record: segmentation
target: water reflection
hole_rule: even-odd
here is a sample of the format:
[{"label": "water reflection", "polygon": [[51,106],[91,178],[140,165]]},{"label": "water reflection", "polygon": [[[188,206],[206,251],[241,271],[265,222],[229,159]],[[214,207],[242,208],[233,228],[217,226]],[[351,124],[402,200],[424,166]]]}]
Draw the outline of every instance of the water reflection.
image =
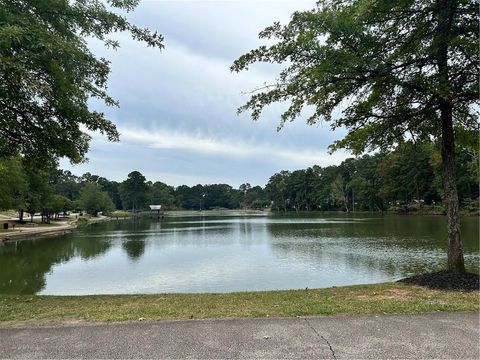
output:
[{"label": "water reflection", "polygon": [[92,238],[88,236],[80,236],[78,237],[74,237],[71,241],[71,246],[75,249],[75,254],[79,256],[84,260],[94,259],[99,256],[105,253],[112,246],[111,242],[108,238],[104,237],[97,237],[92,242]]},{"label": "water reflection", "polygon": [[130,238],[122,243],[122,248],[124,249],[128,256],[132,261],[136,261],[137,260],[144,254],[145,250],[145,241],[141,238],[145,238],[145,236],[135,236],[131,237],[127,237]]},{"label": "water reflection", "polygon": [[55,239],[44,239],[33,241],[25,241],[9,243],[0,246],[0,292],[10,294],[33,294],[37,293],[43,289],[46,283],[45,274],[49,272],[53,264],[68,261],[74,254],[75,250],[70,241],[63,240],[56,242]]},{"label": "water reflection", "polygon": [[[7,243],[0,247],[0,293],[25,294],[85,294],[108,293],[211,292],[300,288],[377,282],[391,280],[410,274],[436,270],[444,267],[446,246],[444,217],[355,215],[292,214],[288,216],[257,216],[169,218],[164,221],[122,221],[97,224],[69,235],[57,238]],[[478,239],[478,223],[475,218],[462,219],[462,231],[467,269],[478,271],[479,252]]]}]

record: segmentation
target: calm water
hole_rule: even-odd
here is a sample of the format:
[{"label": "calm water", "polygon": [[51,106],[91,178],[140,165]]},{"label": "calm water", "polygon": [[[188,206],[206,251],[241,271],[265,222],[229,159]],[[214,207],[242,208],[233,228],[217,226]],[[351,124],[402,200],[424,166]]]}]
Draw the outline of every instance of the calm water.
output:
[{"label": "calm water", "polygon": [[[311,288],[380,282],[397,279],[411,274],[440,269],[445,266],[446,247],[445,218],[437,216],[406,216],[301,214],[284,216],[265,215],[253,216],[191,217],[170,217],[161,222],[145,220],[137,221],[130,220],[97,224],[69,235],[48,239],[7,243],[0,246],[0,293],[31,294],[58,294],[65,295],[175,292],[226,292],[231,291]],[[479,255],[479,223],[476,217],[462,219],[462,230],[467,268],[478,273]]]}]

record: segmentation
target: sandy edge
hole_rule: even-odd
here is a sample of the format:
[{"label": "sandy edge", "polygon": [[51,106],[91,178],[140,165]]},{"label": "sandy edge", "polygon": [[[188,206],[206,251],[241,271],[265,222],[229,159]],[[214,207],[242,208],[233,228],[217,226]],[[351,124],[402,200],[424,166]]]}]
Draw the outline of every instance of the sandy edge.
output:
[{"label": "sandy edge", "polygon": [[[60,224],[51,226],[47,228],[43,227],[25,228],[18,229],[13,232],[5,233],[0,233],[0,243],[5,242],[24,240],[41,239],[39,238],[58,236],[70,233],[77,228],[77,224],[76,220],[71,220],[64,224]],[[97,218],[88,218],[88,224],[91,224],[99,222],[114,220],[114,218],[106,217],[101,217]]]}]

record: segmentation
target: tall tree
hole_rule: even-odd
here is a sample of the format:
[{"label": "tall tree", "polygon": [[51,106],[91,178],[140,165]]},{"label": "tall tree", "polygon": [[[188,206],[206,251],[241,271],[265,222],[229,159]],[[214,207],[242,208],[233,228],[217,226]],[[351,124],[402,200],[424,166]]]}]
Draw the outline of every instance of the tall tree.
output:
[{"label": "tall tree", "polygon": [[44,160],[49,160],[64,156],[75,162],[82,161],[87,151],[90,137],[82,129],[98,131],[107,135],[109,140],[118,140],[118,135],[115,125],[102,113],[89,109],[88,104],[93,97],[110,106],[119,104],[106,93],[109,63],[106,59],[97,57],[88,49],[87,39],[97,39],[114,48],[119,46],[118,42],[108,38],[109,34],[120,31],[130,33],[133,38],[154,47],[162,48],[162,35],[134,25],[118,12],[133,11],[138,4],[139,0],[13,0],[0,0],[0,155],[20,153]]},{"label": "tall tree", "polygon": [[81,188],[81,185],[78,177],[74,175],[68,170],[54,169],[50,174],[49,178],[50,182],[54,189],[55,193],[62,195],[72,200],[77,199]]},{"label": "tall tree", "polygon": [[125,209],[130,208],[135,212],[136,209],[141,209],[146,206],[148,195],[148,188],[146,183],[146,179],[139,171],[134,171],[130,173],[129,172],[127,180],[126,180],[120,184],[120,195]]},{"label": "tall tree", "polygon": [[285,213],[290,202],[287,191],[287,183],[291,173],[288,171],[282,171],[271,176],[268,182],[265,187],[265,191],[268,195],[272,202],[272,206],[278,210],[282,209]]},{"label": "tall tree", "polygon": [[422,139],[436,137],[441,139],[444,189],[444,201],[447,207],[448,255],[448,267],[450,271],[465,272],[460,234],[459,209],[455,170],[455,131],[470,131],[478,135],[477,111],[478,99],[479,28],[478,3],[470,0],[409,0],[401,1],[379,0],[331,0],[318,2],[314,10],[293,13],[290,23],[284,26],[276,23],[260,33],[260,37],[276,40],[273,44],[255,49],[237,59],[232,66],[233,71],[245,70],[254,62],[288,63],[274,83],[260,88],[239,111],[250,110],[254,119],[258,119],[264,107],[273,103],[286,101],[290,104],[281,117],[281,124],[299,118],[304,108],[311,113],[307,121],[311,124],[321,121],[331,121],[334,128],[344,127],[348,135],[333,144],[332,149],[345,148],[357,153],[377,148],[387,148],[397,145],[406,137]]}]

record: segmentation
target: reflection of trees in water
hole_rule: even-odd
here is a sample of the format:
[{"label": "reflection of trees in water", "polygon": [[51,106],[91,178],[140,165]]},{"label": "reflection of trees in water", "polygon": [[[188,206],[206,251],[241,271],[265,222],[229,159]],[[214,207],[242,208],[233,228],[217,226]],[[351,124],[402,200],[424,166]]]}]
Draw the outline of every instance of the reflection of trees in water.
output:
[{"label": "reflection of trees in water", "polygon": [[135,261],[139,260],[144,253],[146,245],[145,240],[148,235],[148,230],[160,230],[161,226],[161,222],[151,221],[143,219],[134,218],[123,224],[128,226],[125,233],[123,237],[122,236],[123,241],[121,245],[130,260]]},{"label": "reflection of trees in water", "polygon": [[111,246],[111,242],[106,238],[98,237],[82,236],[74,238],[72,244],[75,249],[75,255],[79,255],[82,259],[87,260],[93,259],[106,252]]},{"label": "reflection of trees in water", "polygon": [[110,241],[104,237],[95,236],[96,230],[88,228],[80,233],[75,233],[60,237],[39,239],[30,241],[22,241],[7,243],[0,247],[0,293],[25,294],[34,294],[40,292],[45,286],[46,282],[45,275],[50,272],[55,264],[66,262],[79,255],[82,259],[92,259],[106,252],[111,246]]},{"label": "reflection of trees in water", "polygon": [[[443,231],[442,223],[444,219],[425,218],[423,224],[420,217],[403,217],[397,216],[374,222],[338,224],[289,224],[266,224],[271,237],[270,244],[273,252],[281,257],[307,263],[314,267],[323,266],[345,268],[350,268],[354,271],[380,271],[391,276],[432,271],[444,268],[446,259],[444,244],[440,245],[438,239],[438,234]],[[473,268],[478,260],[478,250],[475,256],[466,261],[468,267]]]},{"label": "reflection of trees in water", "polygon": [[224,217],[174,217],[167,218],[161,224],[161,229],[155,228],[154,234],[156,239],[152,243],[155,248],[159,248],[171,245],[184,245],[207,246],[228,244],[234,236],[235,231],[238,231],[238,224],[226,223],[222,221],[229,218]]},{"label": "reflection of trees in water", "polygon": [[145,236],[134,236],[134,237],[124,241],[122,244],[122,248],[124,249],[128,256],[131,260],[137,260],[144,254],[145,250],[145,242],[144,240]]},{"label": "reflection of trees in water", "polygon": [[0,293],[23,294],[35,294],[42,290],[45,286],[45,274],[49,272],[54,264],[67,261],[74,256],[74,249],[71,236],[60,239],[41,239],[33,241],[22,241],[4,244],[0,249]]},{"label": "reflection of trees in water", "polygon": [[307,264],[315,268],[323,267],[343,269],[350,269],[354,273],[359,272],[366,273],[370,270],[376,272],[381,272],[393,276],[406,274],[439,270],[445,266],[445,259],[440,255],[429,252],[426,256],[412,252],[407,253],[395,247],[389,250],[381,247],[377,247],[369,245],[364,247],[355,243],[356,239],[350,239],[342,241],[335,241],[339,239],[318,239],[318,242],[310,241],[305,242],[302,238],[282,237],[277,237],[270,245],[273,253],[281,258],[291,259],[292,262],[297,262]]},{"label": "reflection of trees in water", "polygon": [[[445,251],[447,247],[445,225],[445,218],[440,216],[396,215],[388,215],[383,217],[371,218],[365,218],[359,217],[354,221],[345,218],[346,222],[341,222],[342,219],[334,219],[340,222],[328,223],[313,223],[275,224],[267,223],[269,231],[273,236],[296,236],[316,239],[325,237],[342,239],[347,238],[355,238],[362,242],[369,241],[373,246],[399,247],[409,250],[424,251],[425,249]],[[470,219],[462,219],[462,231],[466,252],[478,252],[478,224]]]}]

